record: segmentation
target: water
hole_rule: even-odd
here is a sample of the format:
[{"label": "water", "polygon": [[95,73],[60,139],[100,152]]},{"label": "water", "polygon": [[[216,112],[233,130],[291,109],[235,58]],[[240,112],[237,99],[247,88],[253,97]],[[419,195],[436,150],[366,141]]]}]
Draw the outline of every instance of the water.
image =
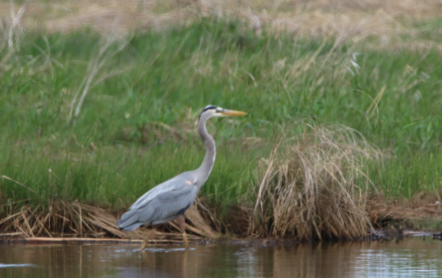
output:
[{"label": "water", "polygon": [[165,245],[150,246],[146,251],[141,252],[138,245],[26,245],[10,244],[0,245],[0,278],[39,277],[51,278],[66,277],[155,277],[159,278],[174,277],[442,277],[442,241],[418,238],[408,238],[398,243],[392,242],[369,242],[322,244],[311,244],[284,246],[270,246],[251,244],[193,245],[187,252],[181,246]]}]

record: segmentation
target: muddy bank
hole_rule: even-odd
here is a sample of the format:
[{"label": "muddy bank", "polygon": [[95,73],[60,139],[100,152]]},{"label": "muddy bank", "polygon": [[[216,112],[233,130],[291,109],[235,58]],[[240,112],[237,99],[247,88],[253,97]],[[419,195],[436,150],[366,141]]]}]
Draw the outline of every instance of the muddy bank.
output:
[{"label": "muddy bank", "polygon": [[386,201],[381,194],[372,196],[367,200],[366,210],[375,228],[382,228],[392,224],[407,228],[411,228],[429,230],[438,230],[442,229],[442,206],[438,196],[425,196],[425,194],[419,194],[410,200],[398,200]]},{"label": "muddy bank", "polygon": [[[53,242],[83,244],[88,243],[140,243],[147,233],[148,228],[143,227],[130,233],[119,230],[116,223],[122,212],[76,203],[59,202],[46,211],[38,208],[22,207],[6,216],[2,214],[0,220],[0,238],[4,243],[9,241],[34,243],[45,242]],[[405,236],[415,235],[430,236],[442,230],[442,207],[437,197],[424,199],[417,197],[412,200],[404,201],[397,200],[388,202],[380,195],[375,195],[367,199],[366,211],[376,231],[371,233],[367,231],[366,238],[377,239],[395,239]],[[238,208],[232,210],[237,212],[221,223],[213,218],[207,213],[207,209],[201,205],[195,205],[186,212],[188,237],[191,242],[222,241],[236,239],[251,239],[256,237],[247,233],[247,210]],[[182,238],[175,221],[160,227],[152,240],[159,243],[181,243]],[[278,239],[274,237],[266,237],[262,242],[273,243],[287,240],[292,241],[295,239],[288,237]],[[418,231],[430,231],[429,233],[415,232]],[[231,227],[226,231],[223,227]]]}]

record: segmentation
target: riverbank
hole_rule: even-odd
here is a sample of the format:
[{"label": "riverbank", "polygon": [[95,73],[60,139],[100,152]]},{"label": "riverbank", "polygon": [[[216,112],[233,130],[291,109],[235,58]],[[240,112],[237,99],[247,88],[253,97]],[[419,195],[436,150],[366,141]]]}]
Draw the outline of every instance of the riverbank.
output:
[{"label": "riverbank", "polygon": [[[217,141],[218,156],[212,174],[200,193],[202,219],[189,219],[194,235],[205,236],[212,232],[224,236],[313,238],[318,237],[360,237],[383,219],[419,221],[426,227],[439,228],[442,163],[440,119],[442,70],[439,32],[442,24],[430,2],[420,1],[421,13],[408,12],[404,1],[399,10],[389,4],[378,4],[361,8],[347,3],[331,10],[324,4],[302,6],[298,3],[272,10],[267,6],[242,7],[221,17],[215,11],[229,12],[228,7],[210,10],[189,4],[183,9],[154,2],[155,17],[143,17],[150,9],[141,9],[131,24],[112,15],[112,10],[122,3],[107,4],[97,1],[94,5],[68,6],[60,11],[56,5],[36,3],[14,6],[13,16],[3,15],[0,70],[0,108],[2,121],[0,159],[0,232],[28,237],[40,235],[82,237],[88,233],[97,237],[123,237],[115,227],[116,218],[147,190],[181,172],[198,167],[205,153],[194,126],[200,109],[210,103],[248,112],[248,117],[210,122],[208,128]],[[90,14],[80,12],[87,6],[116,21],[102,30]],[[352,30],[353,22],[344,20],[346,15],[370,19]],[[386,198],[384,203],[371,200],[374,195]],[[306,18],[325,19],[306,24]],[[414,204],[414,200],[424,200],[422,206]],[[166,226],[165,231],[174,231],[173,226]],[[247,12],[246,20],[237,16]],[[286,29],[276,23],[284,21]],[[298,13],[303,6],[307,13]],[[123,11],[123,18],[131,11]]]},{"label": "riverbank", "polygon": [[[60,204],[59,209],[63,209],[65,213],[55,210],[42,216],[40,212],[25,209],[0,220],[1,233],[0,240],[14,242],[59,242],[63,243],[76,242],[97,243],[141,243],[148,232],[144,227],[130,233],[119,230],[116,223],[122,212],[112,212],[108,209],[75,203],[71,204]],[[378,230],[393,231],[402,235],[414,235],[413,231],[425,231],[431,233],[440,232],[442,228],[442,209],[440,204],[432,198],[409,200],[400,202],[396,201],[387,203],[381,195],[374,195],[367,199],[366,213],[370,216],[371,223],[374,229]],[[194,206],[186,213],[187,219],[187,231],[189,240],[194,242],[235,240],[256,238],[247,234],[247,227],[244,223],[237,223],[237,228],[233,220],[222,224],[232,226],[230,234],[223,234],[223,231],[215,229],[220,223],[204,217],[206,208],[199,206]],[[182,243],[182,236],[175,222],[160,226],[152,241],[159,243]],[[367,229],[366,239],[370,238],[371,232]],[[65,214],[69,209],[76,214]],[[58,226],[53,224],[58,222]],[[18,239],[27,239],[22,241]]]}]

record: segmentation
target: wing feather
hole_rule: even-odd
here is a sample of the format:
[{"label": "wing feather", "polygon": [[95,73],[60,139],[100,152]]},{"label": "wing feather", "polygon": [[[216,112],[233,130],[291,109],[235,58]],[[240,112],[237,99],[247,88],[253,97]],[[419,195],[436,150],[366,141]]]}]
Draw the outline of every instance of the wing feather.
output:
[{"label": "wing feather", "polygon": [[197,186],[190,182],[189,181],[191,177],[190,172],[185,172],[153,188],[137,200],[131,207],[129,211],[125,213],[117,223],[120,229],[124,229],[129,231],[137,228],[143,224],[159,224],[169,222],[175,218],[192,204],[197,196],[198,190]]}]

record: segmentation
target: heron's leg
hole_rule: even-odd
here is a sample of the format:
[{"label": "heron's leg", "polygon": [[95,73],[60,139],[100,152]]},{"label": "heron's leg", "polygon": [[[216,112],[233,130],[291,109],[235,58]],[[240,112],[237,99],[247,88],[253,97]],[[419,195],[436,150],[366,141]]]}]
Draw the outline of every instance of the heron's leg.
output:
[{"label": "heron's leg", "polygon": [[157,228],[153,227],[144,241],[142,242],[140,250],[144,250],[145,249],[147,244],[148,244],[148,242],[153,235],[155,234],[156,230],[156,229]]},{"label": "heron's leg", "polygon": [[177,219],[180,229],[182,232],[184,244],[186,249],[188,248],[188,243],[186,234],[185,229],[185,218],[183,214],[177,218]]}]

